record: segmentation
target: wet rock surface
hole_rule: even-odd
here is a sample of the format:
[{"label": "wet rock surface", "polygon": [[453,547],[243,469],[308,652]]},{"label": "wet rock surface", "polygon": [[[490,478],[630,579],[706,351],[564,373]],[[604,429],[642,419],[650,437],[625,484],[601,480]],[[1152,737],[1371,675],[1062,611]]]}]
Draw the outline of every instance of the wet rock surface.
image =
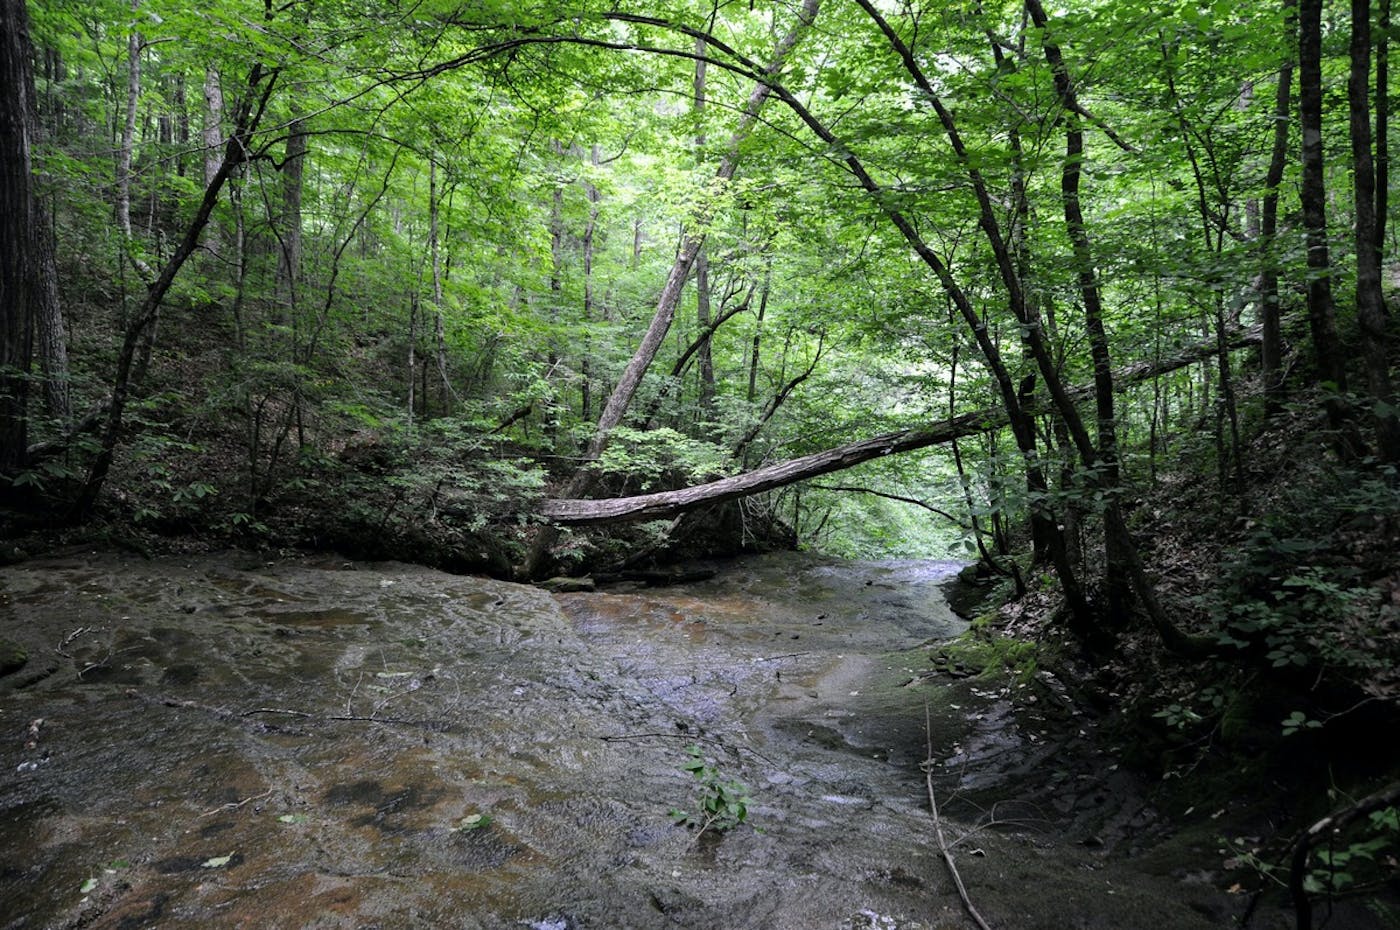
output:
[{"label": "wet rock surface", "polygon": [[[993,926],[1013,928],[1205,928],[1229,923],[1247,902],[1218,892],[1181,858],[1137,856],[1171,834],[1133,777],[1116,769],[1067,710],[1029,715],[987,684],[928,677],[930,650],[962,629],[938,589],[959,567],[951,562],[842,563],[785,553],[720,566],[715,577],[679,586],[560,593],[400,565],[308,558],[268,563],[246,554],[152,561],[84,552],[0,569],[0,624],[30,660],[0,683],[0,928],[278,927],[627,928],[948,928],[967,925],[933,839],[922,761],[935,760],[933,782],[968,890]],[[747,825],[701,836],[674,824],[668,812],[697,806],[697,780],[683,768],[693,744],[723,778],[744,782],[751,798]],[[1251,927],[1285,926],[1279,914],[1260,910]]]}]

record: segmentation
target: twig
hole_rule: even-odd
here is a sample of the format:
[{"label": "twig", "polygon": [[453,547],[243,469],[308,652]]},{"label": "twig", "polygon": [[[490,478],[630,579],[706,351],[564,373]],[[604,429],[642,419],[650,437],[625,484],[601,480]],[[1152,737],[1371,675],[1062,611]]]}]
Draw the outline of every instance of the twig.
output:
[{"label": "twig", "polygon": [[972,903],[958,870],[943,832],[933,785],[933,760],[930,711],[927,702],[925,707],[926,725],[927,755],[923,768],[925,773],[928,798],[936,837],[942,857],[958,892],[966,912],[980,930],[992,930]]},{"label": "twig", "polygon": [[75,640],[82,635],[96,631],[96,627],[85,626],[81,626],[66,635],[61,641],[56,650],[57,654],[66,658],[73,658],[65,649]]},{"label": "twig", "polygon": [[241,712],[237,716],[246,717],[262,714],[278,714],[325,721],[353,721],[416,726],[425,726],[424,721],[405,718],[396,718],[357,714],[340,714],[322,715],[286,708],[260,707]]},{"label": "twig", "polygon": [[273,788],[260,795],[249,797],[237,802],[230,802],[202,813],[199,817],[206,817],[217,813],[239,809],[251,802],[256,800],[260,800],[269,797],[273,792]]},{"label": "twig", "polygon": [[1294,904],[1297,930],[1312,930],[1312,908],[1305,884],[1309,853],[1324,835],[1335,836],[1352,823],[1364,816],[1400,803],[1400,782],[1393,783],[1341,810],[1328,815],[1301,833],[1294,842],[1290,871],[1289,888]]}]

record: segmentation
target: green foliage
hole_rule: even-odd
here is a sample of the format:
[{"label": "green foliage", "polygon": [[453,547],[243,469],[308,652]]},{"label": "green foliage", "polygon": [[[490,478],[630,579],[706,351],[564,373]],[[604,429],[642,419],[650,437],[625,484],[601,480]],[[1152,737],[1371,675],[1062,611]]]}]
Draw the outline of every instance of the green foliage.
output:
[{"label": "green foliage", "polygon": [[1028,685],[1033,681],[1041,666],[1043,645],[1034,641],[1000,634],[992,625],[995,614],[973,621],[968,630],[955,640],[945,645],[940,652],[940,660],[945,659],[949,665],[960,666],[985,678],[1009,677],[1019,685]]},{"label": "green foliage", "polygon": [[1217,640],[1224,646],[1258,652],[1273,669],[1330,671],[1356,681],[1392,664],[1394,645],[1385,633],[1394,611],[1373,581],[1373,568],[1337,556],[1351,546],[1365,546],[1363,526],[1400,511],[1400,497],[1387,479],[1353,472],[1337,478],[1301,482],[1279,509],[1264,517],[1251,529],[1236,554],[1222,565],[1217,588],[1203,601],[1217,624]]},{"label": "green foliage", "polygon": [[619,426],[612,432],[609,444],[595,464],[602,475],[621,484],[624,492],[643,492],[658,489],[663,483],[677,486],[706,480],[724,474],[730,466],[723,450],[714,444],[688,437],[667,426],[645,431]]},{"label": "green foliage", "polygon": [[[1303,888],[1310,895],[1332,896],[1379,887],[1393,878],[1397,853],[1400,853],[1400,808],[1390,807],[1372,813],[1363,821],[1331,839],[1327,845],[1314,847],[1309,860],[1310,867],[1303,876]],[[1282,887],[1288,887],[1290,863],[1277,864],[1264,856],[1260,848],[1243,837],[1224,840],[1233,855],[1231,863],[1251,869]],[[1335,801],[1338,795],[1333,790],[1328,796]]]},{"label": "green foliage", "polygon": [[668,814],[675,823],[697,830],[697,837],[707,832],[724,833],[746,823],[750,801],[748,788],[737,780],[726,778],[704,754],[697,744],[686,747],[687,759],[681,764],[681,770],[690,773],[697,783],[697,796],[695,805],[691,810],[673,809]]}]

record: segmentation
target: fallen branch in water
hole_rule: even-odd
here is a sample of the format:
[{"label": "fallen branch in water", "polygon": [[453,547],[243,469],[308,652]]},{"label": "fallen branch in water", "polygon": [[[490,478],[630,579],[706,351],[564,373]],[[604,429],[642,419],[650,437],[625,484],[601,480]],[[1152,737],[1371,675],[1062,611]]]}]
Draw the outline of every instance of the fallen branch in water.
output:
[{"label": "fallen branch in water", "polygon": [[931,719],[927,703],[925,707],[926,725],[927,755],[922,767],[926,776],[926,786],[936,839],[943,859],[958,892],[966,912],[980,930],[992,930],[972,902],[965,887],[943,832],[933,784],[932,773],[934,764],[932,748]]},{"label": "fallen branch in water", "polygon": [[424,721],[405,718],[382,717],[373,715],[345,714],[315,714],[286,708],[260,707],[241,712],[237,716],[246,718],[251,716],[265,714],[284,715],[323,721],[355,721],[425,727],[431,729],[435,726]]}]

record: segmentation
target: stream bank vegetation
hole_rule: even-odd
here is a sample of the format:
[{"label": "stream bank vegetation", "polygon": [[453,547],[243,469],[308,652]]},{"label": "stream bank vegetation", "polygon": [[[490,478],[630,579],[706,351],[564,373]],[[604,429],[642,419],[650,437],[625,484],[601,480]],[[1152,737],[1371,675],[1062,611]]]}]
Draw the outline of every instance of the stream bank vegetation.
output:
[{"label": "stream bank vegetation", "polygon": [[[1148,4],[1126,0],[1047,10],[1038,0],[1001,3],[546,3],[290,4],[0,0],[0,218],[0,489],[8,557],[82,540],[148,549],[192,544],[321,548],[530,580],[636,569],[684,559],[798,544],[850,556],[964,555],[1004,582],[1012,600],[977,634],[1003,665],[1053,670],[1081,700],[1112,705],[1143,764],[1197,790],[1242,758],[1257,769],[1229,784],[1275,785],[1288,801],[1258,862],[1300,861],[1288,881],[1303,926],[1311,899],[1395,877],[1397,850],[1387,806],[1360,814],[1396,777],[1391,733],[1400,715],[1400,422],[1394,393],[1397,239],[1390,215],[1390,0]],[[1304,827],[1324,816],[1352,831],[1325,851]],[[1350,850],[1348,883],[1308,878]]]}]

